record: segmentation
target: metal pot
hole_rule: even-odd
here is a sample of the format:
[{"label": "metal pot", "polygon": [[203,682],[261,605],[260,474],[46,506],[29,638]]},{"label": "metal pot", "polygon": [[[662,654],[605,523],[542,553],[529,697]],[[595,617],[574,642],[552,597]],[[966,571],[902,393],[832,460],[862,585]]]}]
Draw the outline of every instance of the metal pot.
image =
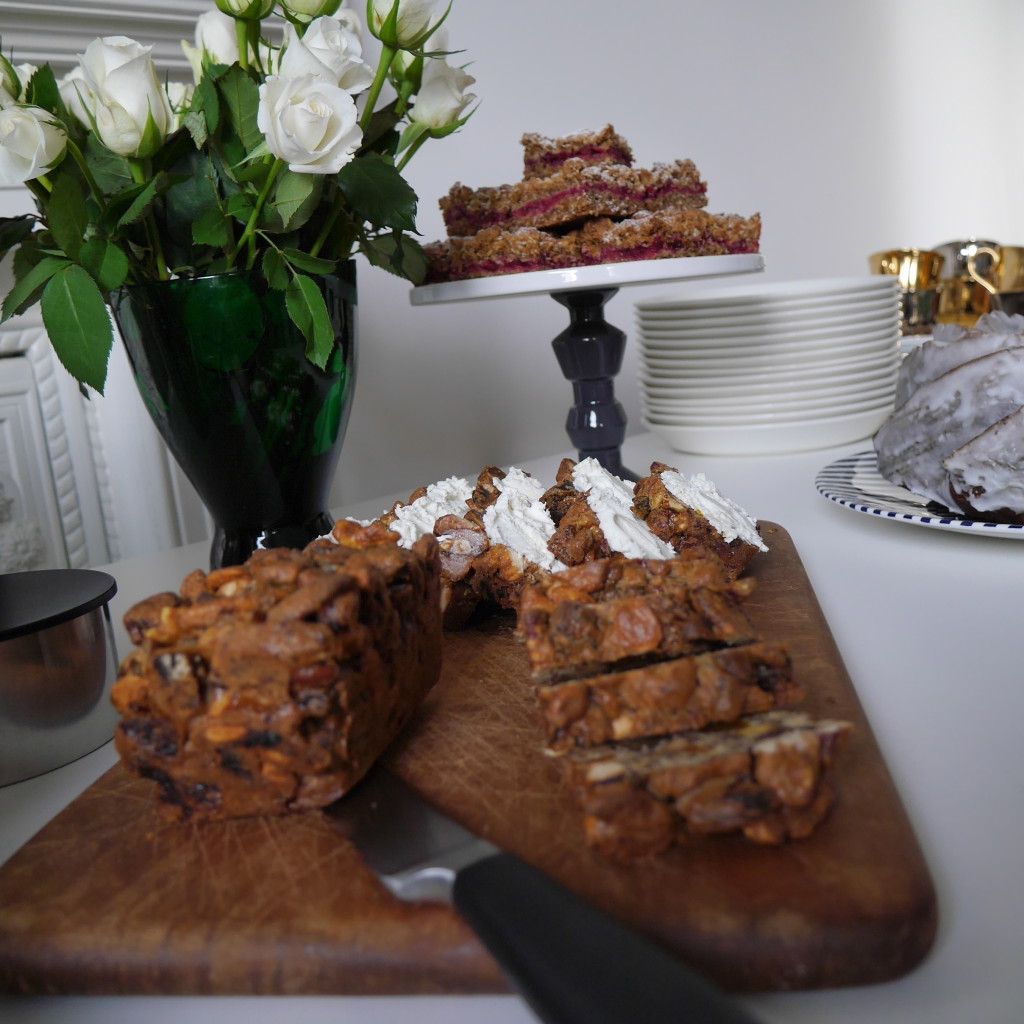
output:
[{"label": "metal pot", "polygon": [[116,581],[106,573],[84,569],[56,569],[0,574],[0,786],[16,782],[67,764],[111,740],[117,717],[108,696],[118,667],[108,603],[116,592]]}]

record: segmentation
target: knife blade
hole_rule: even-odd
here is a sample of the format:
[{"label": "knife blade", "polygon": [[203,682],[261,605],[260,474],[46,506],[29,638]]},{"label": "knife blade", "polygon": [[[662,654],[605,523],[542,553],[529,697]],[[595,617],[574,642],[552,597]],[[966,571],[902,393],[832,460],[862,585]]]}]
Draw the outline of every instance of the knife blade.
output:
[{"label": "knife blade", "polygon": [[378,763],[351,792],[326,809],[339,831],[354,843],[364,859],[393,894],[404,900],[449,901],[489,950],[509,980],[544,1024],[679,1024],[688,1020],[705,1024],[758,1024],[747,1009],[655,942],[586,901],[528,863],[482,839],[431,806],[392,771]]}]

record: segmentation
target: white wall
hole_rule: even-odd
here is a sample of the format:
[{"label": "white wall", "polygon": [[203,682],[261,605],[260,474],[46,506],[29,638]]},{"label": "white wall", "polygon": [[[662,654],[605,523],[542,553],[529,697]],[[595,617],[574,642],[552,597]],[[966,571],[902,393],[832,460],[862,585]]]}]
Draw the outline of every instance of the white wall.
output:
[{"label": "white wall", "polygon": [[[631,142],[638,164],[692,157],[709,183],[710,210],[762,215],[766,281],[866,273],[869,253],[896,246],[932,246],[957,237],[988,236],[1010,245],[1024,241],[1024,168],[1017,64],[1024,41],[1024,6],[1017,0],[862,0],[844,4],[805,0],[631,0],[517,0],[456,0],[449,20],[451,45],[465,50],[482,104],[463,131],[420,152],[408,170],[420,197],[420,230],[427,241],[443,234],[436,201],[457,179],[473,187],[511,182],[521,175],[520,135],[527,131],[558,135],[611,122]],[[402,281],[360,265],[361,364],[356,403],[332,496],[339,502],[406,490],[452,473],[474,473],[487,463],[505,464],[568,445],[563,428],[572,390],[558,370],[549,342],[567,323],[565,311],[543,295],[411,308]],[[610,321],[630,332],[633,302],[680,286],[625,288],[607,307]],[[634,432],[641,429],[632,345],[616,389]]]},{"label": "white wall", "polygon": [[[641,165],[691,156],[707,180],[712,211],[762,214],[766,281],[867,273],[867,255],[884,247],[936,245],[956,237],[987,236],[1009,244],[1024,243],[1024,161],[1017,64],[1024,41],[1024,4],[1011,0],[859,0],[847,4],[811,0],[516,0],[454,0],[449,39],[471,63],[481,107],[462,132],[424,148],[408,169],[420,199],[419,227],[425,241],[443,234],[437,200],[457,179],[473,187],[511,182],[521,177],[521,135],[528,131],[557,135],[611,123],[628,138]],[[565,311],[544,295],[412,308],[407,283],[360,263],[360,368],[355,407],[332,495],[334,505],[400,492],[453,473],[474,474],[485,464],[508,464],[568,446],[563,427],[572,391],[558,369],[549,341],[568,323]],[[189,24],[201,0],[118,0],[103,5],[67,0],[81,10],[170,9]],[[629,332],[634,302],[681,286],[625,288],[608,306],[609,320]],[[632,345],[616,387],[634,432],[641,429]],[[7,50],[19,15],[35,5],[0,0],[0,29]],[[122,31],[147,42],[147,22],[125,16]],[[165,26],[163,50],[170,54],[177,28]],[[134,402],[111,391],[103,403]]]}]

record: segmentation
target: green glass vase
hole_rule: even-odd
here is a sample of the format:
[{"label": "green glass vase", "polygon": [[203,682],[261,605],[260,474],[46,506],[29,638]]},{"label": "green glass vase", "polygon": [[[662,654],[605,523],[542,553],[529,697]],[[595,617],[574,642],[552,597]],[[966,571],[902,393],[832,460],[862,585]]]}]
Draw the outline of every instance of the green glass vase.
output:
[{"label": "green glass vase", "polygon": [[212,517],[215,527],[210,556],[211,569],[241,563],[257,548],[300,547],[331,529],[333,520],[325,507],[351,410],[356,371],[356,278],[354,261],[349,261],[338,275],[315,278],[326,301],[336,341],[324,371],[305,358],[305,338],[288,316],[283,292],[271,289],[258,273],[237,273],[125,287],[111,296],[111,306],[142,398],[156,427]]}]

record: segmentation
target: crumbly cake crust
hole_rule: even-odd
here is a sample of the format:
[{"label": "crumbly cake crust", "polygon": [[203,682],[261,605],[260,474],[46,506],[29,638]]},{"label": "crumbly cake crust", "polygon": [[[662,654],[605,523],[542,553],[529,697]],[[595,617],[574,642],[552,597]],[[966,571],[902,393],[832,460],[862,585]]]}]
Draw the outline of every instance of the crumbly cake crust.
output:
[{"label": "crumbly cake crust", "polygon": [[[540,683],[622,670],[716,648],[752,642],[759,638],[741,603],[751,590],[750,581],[724,582],[719,563],[673,559],[649,560],[615,558],[589,562],[548,576],[523,590],[518,605],[517,630],[525,645],[533,679]],[[591,580],[600,580],[599,586],[587,586]]]},{"label": "crumbly cake crust", "polygon": [[537,687],[536,693],[547,731],[547,748],[553,753],[631,739],[699,729],[710,724],[732,722],[742,716],[796,703],[804,696],[802,688],[793,681],[791,660],[783,644],[758,643],[661,662],[641,668]]},{"label": "crumbly cake crust", "polygon": [[588,165],[617,164],[631,166],[633,161],[632,149],[627,142],[609,123],[597,132],[587,131],[575,133],[559,138],[546,137],[536,133],[525,133],[521,140],[524,151],[524,178],[544,177],[557,172],[568,159],[579,159]]},{"label": "crumbly cake crust", "polygon": [[757,550],[755,546],[739,538],[728,542],[700,511],[685,505],[667,489],[661,478],[661,473],[672,468],[663,463],[653,462],[650,468],[650,473],[635,484],[634,511],[648,526],[654,534],[667,543],[679,554],[689,551],[710,554],[722,561],[732,579],[744,572]]},{"label": "crumbly cake crust", "polygon": [[645,211],[621,221],[600,218],[561,235],[526,226],[508,231],[496,227],[486,228],[475,235],[437,241],[424,246],[430,267],[427,280],[434,282],[649,259],[748,253],[758,252],[761,229],[760,216],[718,215],[699,209]]},{"label": "crumbly cake crust", "polygon": [[458,182],[440,202],[448,238],[424,246],[428,262],[427,284],[498,275],[663,258],[754,253],[760,250],[761,217],[706,213],[707,187],[690,159],[633,169],[630,146],[608,125],[599,132],[581,132],[558,139],[531,133],[524,134],[524,177],[518,183],[473,189]]},{"label": "crumbly cake crust", "polygon": [[649,169],[610,164],[590,167],[578,158],[568,159],[557,171],[546,177],[527,179],[519,183],[473,189],[457,182],[439,203],[449,237],[468,236],[493,226],[509,229],[522,226],[556,228],[598,217],[625,218],[641,211],[675,208],[696,208],[705,206],[707,188],[692,160],[677,160],[672,165],[658,164]]},{"label": "crumbly cake crust", "polygon": [[124,624],[137,648],[123,660],[111,696],[121,718],[115,730],[115,745],[127,769],[158,784],[162,808],[170,818],[221,818],[282,813],[324,806],[350,789],[403,727],[440,673],[441,631],[437,544],[427,535],[406,551],[392,542],[372,543],[374,532],[353,530],[356,547],[317,540],[304,551],[288,549],[257,551],[244,565],[188,575],[177,593],[156,594],[127,611]]},{"label": "crumbly cake crust", "polygon": [[570,753],[563,759],[567,783],[582,813],[587,842],[612,861],[629,862],[663,852],[690,834],[739,832],[755,842],[773,844],[806,837],[819,825],[835,801],[828,775],[849,723],[826,720],[815,721],[800,712],[773,711],[746,717],[733,727],[686,732],[652,743],[623,743]]}]

